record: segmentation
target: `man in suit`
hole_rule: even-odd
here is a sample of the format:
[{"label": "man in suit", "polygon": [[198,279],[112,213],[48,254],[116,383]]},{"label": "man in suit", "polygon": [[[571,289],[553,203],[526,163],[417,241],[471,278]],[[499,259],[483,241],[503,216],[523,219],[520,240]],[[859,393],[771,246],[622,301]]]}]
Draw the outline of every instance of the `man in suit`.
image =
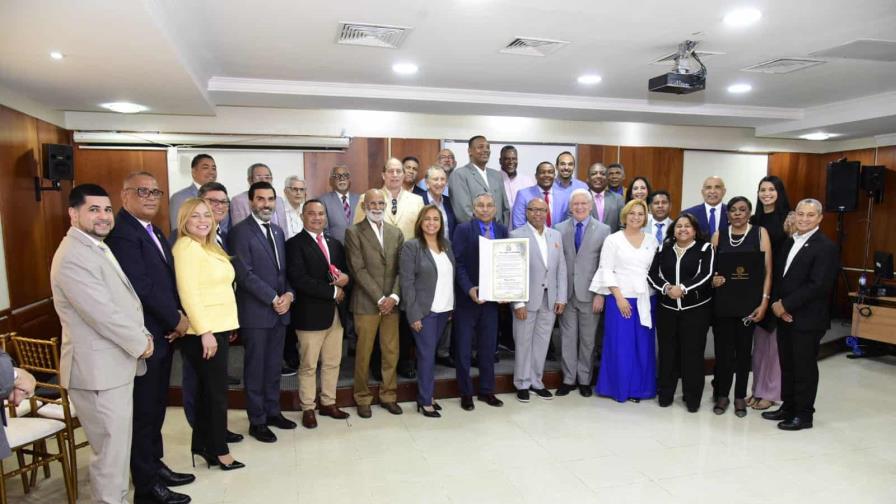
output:
[{"label": "man in suit", "polygon": [[350,192],[351,178],[351,172],[344,166],[336,166],[331,170],[329,181],[332,191],[324,194],[319,198],[326,208],[327,216],[325,233],[344,244],[345,230],[354,223],[355,210],[359,200],[359,194]]},{"label": "man in suit", "polygon": [[448,177],[445,171],[441,166],[433,165],[427,171],[425,177],[428,189],[424,190],[414,186],[414,193],[422,197],[425,206],[431,204],[436,205],[442,214],[443,220],[446,224],[443,231],[446,239],[450,241],[456,222],[454,211],[452,207],[450,198],[444,192],[447,186]]},{"label": "man in suit", "polygon": [[589,290],[590,283],[598,267],[603,242],[611,233],[610,227],[591,216],[593,201],[590,191],[579,189],[573,191],[570,198],[571,218],[558,225],[555,229],[561,234],[566,265],[567,281],[567,305],[560,318],[561,346],[561,359],[563,382],[556,392],[557,396],[566,396],[577,386],[582,397],[590,397],[592,393],[591,385],[597,336],[598,321],[603,308],[604,296],[598,296]]},{"label": "man in suit", "polygon": [[[4,398],[12,405],[17,407],[24,400],[33,396],[36,384],[35,378],[27,371],[14,367],[12,357],[0,348],[0,398]],[[5,433],[6,417],[6,412],[5,408],[0,411],[3,423],[2,433],[0,437],[0,460],[10,456],[11,450]]]},{"label": "man in suit", "polygon": [[796,234],[787,239],[775,259],[775,273],[771,298],[773,314],[778,318],[777,334],[782,386],[782,405],[780,409],[762,414],[763,418],[779,421],[778,428],[789,431],[812,428],[819,375],[817,360],[820,342],[830,325],[829,301],[839,267],[837,246],[818,229],[824,213],[821,203],[813,199],[804,199],[797,204],[795,211]]},{"label": "man in suit", "polygon": [[449,187],[455,215],[459,223],[469,221],[474,218],[473,198],[479,194],[486,192],[492,195],[496,208],[496,220],[503,225],[510,225],[510,207],[504,188],[503,179],[500,172],[486,166],[490,156],[490,146],[485,136],[477,135],[468,140],[468,151],[470,163],[454,171],[449,178]]},{"label": "man in suit", "polygon": [[269,443],[277,441],[269,426],[293,430],[297,425],[283,416],[280,409],[280,373],[283,353],[284,333],[290,322],[290,308],[295,296],[286,279],[285,239],[283,230],[271,221],[277,201],[276,191],[269,182],[257,182],[250,185],[251,216],[233,226],[228,234],[228,250],[234,257],[237,287],[236,296],[241,338],[245,347],[243,380],[247,399],[247,412],[250,423],[249,434],[262,442]]},{"label": "man in suit", "polygon": [[413,156],[406,156],[401,160],[403,168],[404,174],[403,188],[407,191],[412,192],[416,194],[415,188],[416,190],[417,177],[420,167],[419,159]]},{"label": "man in suit", "polygon": [[455,293],[456,307],[454,316],[453,339],[457,381],[463,410],[474,410],[472,381],[470,374],[473,340],[478,341],[479,389],[477,398],[491,406],[500,407],[504,403],[494,395],[495,381],[494,360],[489,357],[495,354],[497,345],[498,303],[479,299],[479,236],[489,239],[507,239],[507,228],[495,220],[496,207],[493,194],[483,191],[472,199],[475,218],[457,225],[453,238],[452,246],[455,257]]},{"label": "man in suit", "polygon": [[607,167],[608,189],[611,192],[619,196],[624,202],[626,197],[625,176],[624,166],[620,163],[612,163]]},{"label": "man in suit", "polygon": [[667,190],[657,190],[648,195],[647,202],[650,212],[647,224],[644,229],[646,233],[653,234],[659,242],[661,250],[664,239],[673,222],[669,216],[671,203],[671,197]]},{"label": "man in suit", "polygon": [[342,243],[324,234],[327,217],[323,203],[315,199],[306,201],[302,214],[304,229],[286,242],[287,270],[288,279],[298,298],[292,309],[292,323],[300,346],[299,395],[303,426],[308,429],[317,427],[314,411],[316,392],[316,372],[319,363],[321,368],[320,414],[336,419],[346,419],[350,415],[336,407],[336,393],[341,357],[343,330],[336,305],[342,302],[345,296],[345,288],[351,279],[344,272],[348,270]]},{"label": "man in suit", "polygon": [[[451,149],[443,149],[439,151],[435,164],[442,167],[445,171],[446,177],[450,178],[451,174],[456,167],[457,163],[455,155]],[[418,182],[417,187],[425,192],[428,188],[425,177]],[[450,192],[447,186],[446,186],[443,193],[446,196],[450,196]]]},{"label": "man in suit", "polygon": [[184,188],[172,194],[169,203],[169,211],[170,231],[173,233],[177,228],[177,217],[179,209],[183,202],[192,197],[197,197],[200,186],[206,183],[216,181],[217,175],[217,168],[214,159],[209,154],[198,154],[191,160],[191,175],[193,180],[191,184]]},{"label": "man in suit", "polygon": [[689,208],[683,211],[693,214],[697,220],[701,230],[707,237],[711,237],[720,229],[728,228],[727,212],[727,207],[722,201],[726,192],[724,181],[719,176],[711,176],[705,179],[701,188],[701,192],[704,202]]},{"label": "man in suit", "polygon": [[516,196],[520,190],[536,185],[536,179],[530,175],[519,173],[518,168],[518,153],[516,148],[512,145],[506,145],[500,150],[499,161],[505,191],[508,201],[510,207],[513,208]]},{"label": "man in suit", "polygon": [[[236,195],[232,198],[230,206],[230,227],[234,226],[249,217],[252,212],[252,208],[251,198],[247,191]],[[273,182],[272,172],[268,166],[262,163],[254,163],[247,170],[247,181],[250,186],[257,182],[266,182],[271,185]],[[285,212],[286,206],[285,202],[281,197],[277,197],[275,201],[276,205],[271,217],[270,223],[279,226],[282,230],[288,226]]]},{"label": "man in suit", "polygon": [[94,502],[106,504],[126,504],[129,485],[128,468],[131,447],[134,377],[146,373],[145,359],[153,354],[153,336],[144,326],[143,310],[140,299],[112,253],[103,241],[114,226],[114,214],[109,195],[103,188],[93,184],[82,184],[70,190],[68,211],[71,226],[54,254],[50,274],[54,305],[62,326],[62,338],[60,364],[60,385],[68,389],[71,400],[77,411],[87,438],[95,455],[90,464],[89,478]]},{"label": "man in suit", "polygon": [[547,226],[548,205],[542,198],[533,198],[526,204],[527,224],[510,232],[510,238],[527,238],[529,243],[529,274],[528,301],[513,303],[514,314],[513,329],[515,344],[514,385],[517,390],[517,399],[522,402],[529,402],[530,390],[541,399],[549,400],[554,397],[545,387],[542,381],[545,360],[556,316],[564,313],[567,299],[567,273],[561,234]]},{"label": "man in suit", "polygon": [[133,433],[130,464],[136,502],[179,504],[190,502],[189,496],[170,491],[168,487],[184,485],[196,480],[194,475],[173,472],[162,460],[163,448],[162,428],[166,412],[170,374],[174,349],[171,342],[183,336],[189,327],[189,321],[181,308],[176,286],[173,258],[167,241],[161,231],[150,222],[158,212],[163,194],[155,177],[147,172],[136,172],[126,178],[121,192],[122,206],[117,216],[117,223],[105,240],[137,294],[143,307],[143,325],[153,336],[154,353],[146,361],[147,373],[135,379],[133,391],[134,405]]},{"label": "man in suit", "polygon": [[608,189],[608,185],[607,168],[601,163],[594,163],[589,167],[588,174],[589,189],[593,201],[592,212],[592,216],[600,222],[605,224],[610,228],[611,233],[620,229],[620,223],[619,219],[621,210],[624,205],[622,198],[617,194]]},{"label": "man in suit", "polygon": [[556,172],[555,167],[549,162],[545,161],[539,164],[536,169],[536,185],[520,190],[516,196],[512,214],[512,229],[523,227],[527,224],[528,202],[539,197],[548,204],[548,213],[545,217],[547,226],[552,227],[566,219],[568,215],[568,198],[561,197],[562,193],[556,190],[555,180]]},{"label": "man in suit", "polygon": [[370,419],[373,397],[368,384],[368,372],[374,343],[378,330],[381,352],[382,382],[379,391],[380,406],[396,416],[403,413],[397,402],[397,388],[396,371],[399,351],[398,318],[398,305],[400,301],[399,262],[400,250],[404,242],[404,236],[396,226],[384,222],[387,206],[383,190],[371,189],[364,194],[363,205],[364,220],[355,224],[346,231],[346,251],[350,273],[355,282],[355,288],[351,301],[351,306],[358,338],[354,374],[354,396],[359,416]]}]

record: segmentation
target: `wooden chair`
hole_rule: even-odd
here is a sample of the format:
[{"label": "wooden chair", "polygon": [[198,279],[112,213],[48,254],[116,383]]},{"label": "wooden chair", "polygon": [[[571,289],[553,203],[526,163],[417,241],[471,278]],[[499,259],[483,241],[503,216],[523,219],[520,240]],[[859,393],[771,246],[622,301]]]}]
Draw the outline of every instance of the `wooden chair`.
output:
[{"label": "wooden chair", "polygon": [[33,397],[33,411],[35,416],[62,422],[64,426],[64,436],[67,446],[75,499],[78,494],[78,475],[76,450],[90,445],[86,440],[78,443],[75,438],[75,430],[82,427],[74,407],[70,402],[67,390],[60,385],[58,338],[52,338],[48,340],[25,338],[12,333],[11,339],[18,357],[18,366],[37,376],[49,376],[49,379],[37,383],[38,390],[53,391],[55,397]]}]

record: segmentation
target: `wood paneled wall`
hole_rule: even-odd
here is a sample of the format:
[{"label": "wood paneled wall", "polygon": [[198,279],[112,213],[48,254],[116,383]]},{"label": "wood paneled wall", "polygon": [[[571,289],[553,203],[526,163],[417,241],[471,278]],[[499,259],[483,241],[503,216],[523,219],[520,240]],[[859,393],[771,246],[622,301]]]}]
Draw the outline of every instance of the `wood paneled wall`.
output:
[{"label": "wood paneled wall", "polygon": [[595,163],[603,163],[605,166],[611,163],[618,162],[619,147],[611,145],[592,145],[580,144],[577,148],[577,178],[587,183],[588,177],[588,169]]},{"label": "wood paneled wall", "polygon": [[670,215],[674,216],[678,215],[681,205],[681,201],[683,173],[683,149],[677,148],[655,147],[621,147],[619,161],[625,168],[625,181],[626,185],[636,177],[641,176],[647,178],[653,190],[664,189],[671,193]]},{"label": "wood paneled wall", "polygon": [[424,178],[427,170],[432,164],[438,164],[437,159],[441,144],[439,140],[435,139],[419,139],[393,138],[390,141],[391,156],[400,159],[409,156],[414,156],[420,161],[420,168],[417,175],[417,180]]},{"label": "wood paneled wall", "polygon": [[309,197],[316,197],[332,190],[329,186],[329,174],[334,166],[343,165],[349,169],[352,174],[351,192],[362,193],[371,187],[382,187],[382,169],[387,157],[387,140],[383,138],[353,138],[349,147],[344,153],[324,152],[305,152],[304,157],[304,169],[306,186]]}]

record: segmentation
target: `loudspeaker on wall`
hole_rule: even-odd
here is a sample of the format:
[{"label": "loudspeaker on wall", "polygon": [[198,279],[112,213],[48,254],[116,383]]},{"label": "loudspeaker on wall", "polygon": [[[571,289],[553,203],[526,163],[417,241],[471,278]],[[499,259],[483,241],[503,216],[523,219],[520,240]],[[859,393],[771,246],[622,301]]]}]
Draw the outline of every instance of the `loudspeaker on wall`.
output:
[{"label": "loudspeaker on wall", "polygon": [[71,145],[59,144],[42,144],[43,175],[45,179],[56,180],[74,180],[73,148]]}]

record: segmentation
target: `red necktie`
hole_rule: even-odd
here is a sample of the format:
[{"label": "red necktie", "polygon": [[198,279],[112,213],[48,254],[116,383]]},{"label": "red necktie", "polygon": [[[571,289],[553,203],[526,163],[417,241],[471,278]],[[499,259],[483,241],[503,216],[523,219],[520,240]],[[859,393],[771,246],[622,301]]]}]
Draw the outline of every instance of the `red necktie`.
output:
[{"label": "red necktie", "polygon": [[318,245],[326,259],[328,263],[328,267],[331,275],[333,275],[334,279],[339,276],[340,270],[332,264],[330,258],[327,248],[324,243],[323,238],[323,234],[321,233],[317,235],[316,241]]},{"label": "red necktie", "polygon": [[547,205],[546,226],[551,227],[551,204],[549,195],[550,191],[543,191],[545,202]]}]

